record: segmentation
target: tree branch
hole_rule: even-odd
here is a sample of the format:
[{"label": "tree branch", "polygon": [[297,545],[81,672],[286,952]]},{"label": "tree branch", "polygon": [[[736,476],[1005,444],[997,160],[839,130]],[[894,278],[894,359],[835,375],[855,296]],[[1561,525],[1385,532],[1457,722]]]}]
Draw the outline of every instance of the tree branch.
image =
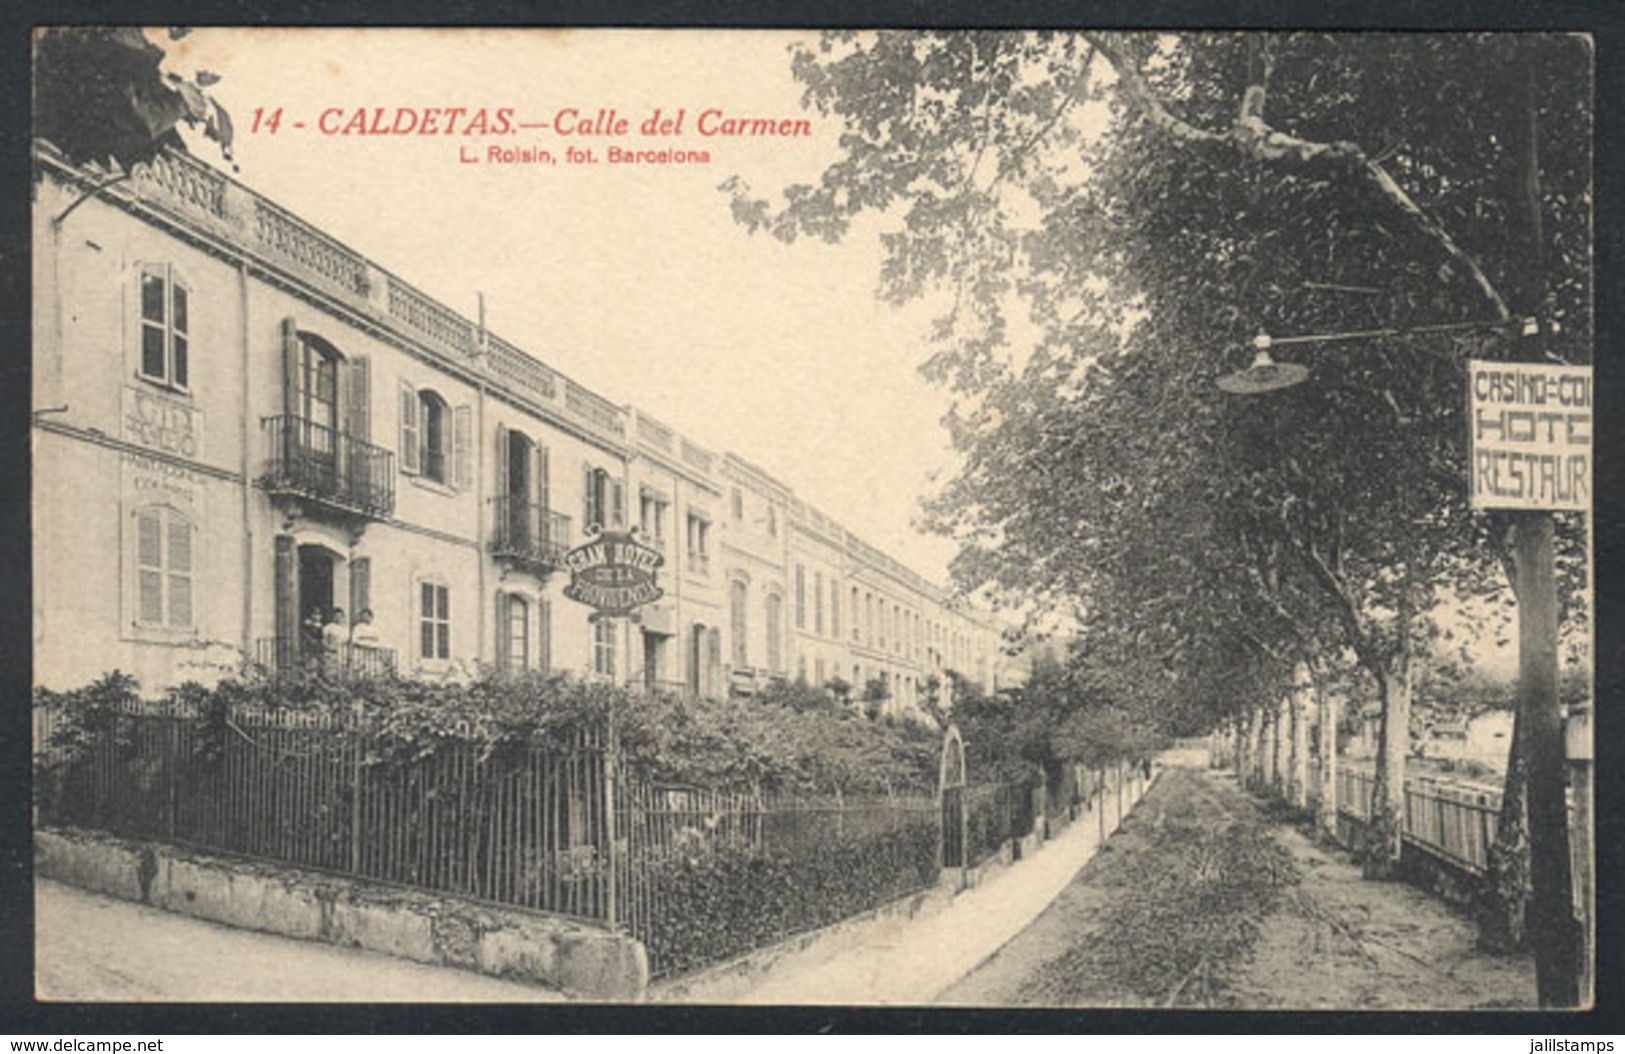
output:
[{"label": "tree branch", "polygon": [[1113,67],[1125,93],[1152,125],[1176,140],[1186,143],[1226,146],[1251,159],[1263,162],[1291,162],[1303,166],[1327,164],[1340,168],[1374,188],[1420,235],[1437,245],[1468,277],[1500,321],[1512,317],[1505,301],[1475,261],[1461,249],[1447,231],[1434,221],[1387,172],[1352,141],[1317,142],[1276,131],[1263,120],[1264,83],[1248,84],[1235,125],[1225,134],[1201,129],[1175,116],[1157,95],[1135,65],[1105,33],[1082,34]]},{"label": "tree branch", "polygon": [[991,192],[1019,163],[1027,154],[1046,138],[1075,103],[1090,80],[1090,69],[1097,50],[1092,44],[1083,60],[1079,77],[1050,118],[1008,156],[1002,159],[987,192]]}]

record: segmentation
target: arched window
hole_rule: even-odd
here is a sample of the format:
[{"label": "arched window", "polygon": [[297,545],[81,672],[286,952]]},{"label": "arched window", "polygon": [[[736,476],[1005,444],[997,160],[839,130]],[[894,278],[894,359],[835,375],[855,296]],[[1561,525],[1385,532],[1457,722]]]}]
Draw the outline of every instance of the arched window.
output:
[{"label": "arched window", "polygon": [[449,408],[443,398],[433,391],[425,389],[417,393],[420,436],[419,444],[421,472],[424,477],[443,483],[448,482],[448,469],[451,451],[450,446]]}]

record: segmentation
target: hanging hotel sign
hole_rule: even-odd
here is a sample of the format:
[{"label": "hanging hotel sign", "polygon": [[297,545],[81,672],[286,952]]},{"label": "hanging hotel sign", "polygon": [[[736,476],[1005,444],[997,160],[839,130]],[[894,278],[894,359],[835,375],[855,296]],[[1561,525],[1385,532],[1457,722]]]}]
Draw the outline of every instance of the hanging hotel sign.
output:
[{"label": "hanging hotel sign", "polygon": [[665,559],[660,552],[636,541],[630,531],[603,531],[565,554],[562,564],[572,578],[563,591],[568,598],[595,608],[600,617],[619,617],[628,615],[636,608],[659,599],[664,593],[654,580]]},{"label": "hanging hotel sign", "polygon": [[1471,506],[1476,509],[1589,510],[1591,502],[1593,387],[1590,367],[1471,360],[1468,364],[1468,420]]}]

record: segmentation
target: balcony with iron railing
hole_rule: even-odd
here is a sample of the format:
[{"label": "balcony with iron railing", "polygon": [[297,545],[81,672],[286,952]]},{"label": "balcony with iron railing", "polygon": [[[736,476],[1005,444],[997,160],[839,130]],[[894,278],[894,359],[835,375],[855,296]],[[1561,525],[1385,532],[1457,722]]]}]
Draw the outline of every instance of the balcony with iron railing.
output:
[{"label": "balcony with iron railing", "polygon": [[387,519],[395,509],[393,453],[333,428],[292,414],[262,418],[262,434],[265,445],[265,464],[258,483],[272,496],[293,497],[312,502],[312,507],[363,519]]},{"label": "balcony with iron railing", "polygon": [[398,670],[395,650],[366,645],[348,643],[330,647],[317,640],[308,640],[297,637],[274,637],[258,639],[256,658],[259,666],[271,676],[284,676],[298,672],[335,674],[366,678],[394,676]]},{"label": "balcony with iron railing", "polygon": [[569,546],[570,518],[520,496],[503,495],[493,499],[494,521],[490,550],[496,559],[508,561],[519,568],[544,574],[559,567]]}]

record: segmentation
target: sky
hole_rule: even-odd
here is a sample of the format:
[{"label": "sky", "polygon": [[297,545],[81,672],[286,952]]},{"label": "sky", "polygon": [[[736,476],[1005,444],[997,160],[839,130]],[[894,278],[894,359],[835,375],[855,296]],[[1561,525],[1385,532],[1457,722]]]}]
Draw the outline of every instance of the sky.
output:
[{"label": "sky", "polygon": [[[236,125],[237,178],[471,319],[483,293],[490,330],[612,401],[636,406],[708,448],[733,451],[771,473],[865,539],[943,584],[954,543],[913,530],[920,498],[952,474],[955,459],[940,421],[951,400],[920,377],[931,305],[896,308],[877,300],[880,217],[861,224],[839,244],[803,240],[788,246],[735,224],[721,182],[736,175],[773,197],[787,184],[815,181],[836,152],[840,121],[802,110],[787,48],[812,34],[759,31],[200,29],[177,43],[151,33],[169,52],[165,68],[218,73],[212,92]],[[501,137],[323,134],[322,113],[381,108],[513,108],[516,121],[553,124],[567,107],[589,120],[603,108],[629,120],[634,134],[622,137],[561,136],[551,127]],[[806,138],[703,139],[694,128],[700,111],[714,108],[741,117],[808,117],[814,134]],[[594,149],[595,165],[464,164],[464,146],[478,156],[492,146]],[[604,161],[608,147],[708,150],[709,165],[612,166]],[[655,109],[686,112],[683,136],[648,140],[634,132]],[[212,143],[194,150],[211,163],[224,164]]]}]

